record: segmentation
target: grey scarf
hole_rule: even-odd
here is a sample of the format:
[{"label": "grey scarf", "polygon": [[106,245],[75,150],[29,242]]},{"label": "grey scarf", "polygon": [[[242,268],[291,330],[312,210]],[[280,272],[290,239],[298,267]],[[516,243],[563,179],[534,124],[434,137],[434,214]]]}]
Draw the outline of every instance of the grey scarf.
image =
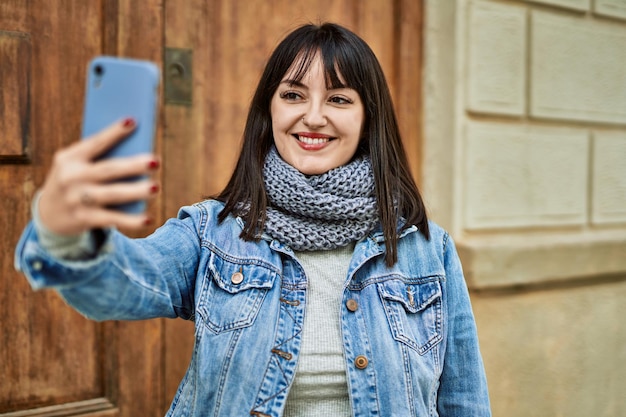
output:
[{"label": "grey scarf", "polygon": [[263,171],[266,191],[269,201],[264,232],[297,251],[327,250],[345,246],[364,237],[374,227],[378,220],[377,206],[374,194],[374,180],[370,159],[365,157],[360,157],[345,165],[331,170],[321,175],[306,176],[285,162],[279,155],[273,146],[266,158]]}]

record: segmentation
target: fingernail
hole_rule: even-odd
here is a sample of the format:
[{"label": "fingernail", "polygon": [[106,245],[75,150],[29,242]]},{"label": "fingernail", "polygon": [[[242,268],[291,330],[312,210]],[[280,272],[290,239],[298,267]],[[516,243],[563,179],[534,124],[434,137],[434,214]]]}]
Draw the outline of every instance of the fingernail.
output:
[{"label": "fingernail", "polygon": [[152,170],[158,169],[160,165],[160,162],[157,160],[153,160],[148,163],[148,168]]},{"label": "fingernail", "polygon": [[123,123],[123,127],[128,128],[134,127],[135,125],[135,120],[132,118],[126,118]]},{"label": "fingernail", "polygon": [[152,193],[153,194],[158,192],[160,188],[158,184],[155,184],[150,187],[150,193]]},{"label": "fingernail", "polygon": [[150,218],[146,218],[143,223],[145,227],[146,226],[150,226],[152,223],[152,219]]}]

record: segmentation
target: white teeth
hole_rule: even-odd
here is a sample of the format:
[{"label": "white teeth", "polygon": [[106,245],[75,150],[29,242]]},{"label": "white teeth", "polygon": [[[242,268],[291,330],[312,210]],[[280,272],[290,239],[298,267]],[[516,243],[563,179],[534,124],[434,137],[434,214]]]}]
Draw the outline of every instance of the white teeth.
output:
[{"label": "white teeth", "polygon": [[327,138],[314,138],[298,136],[298,140],[306,144],[312,145],[321,144],[328,142],[330,140]]}]

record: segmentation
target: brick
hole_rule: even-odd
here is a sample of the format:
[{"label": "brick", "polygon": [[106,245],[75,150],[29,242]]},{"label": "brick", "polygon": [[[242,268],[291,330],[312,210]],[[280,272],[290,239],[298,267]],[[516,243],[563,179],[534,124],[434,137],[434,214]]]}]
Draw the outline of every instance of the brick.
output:
[{"label": "brick", "polygon": [[531,17],[531,31],[530,110],[533,117],[541,118],[626,124],[626,34],[626,27],[609,23],[555,15],[534,10]]},{"label": "brick", "polygon": [[589,10],[590,6],[590,0],[526,0],[527,2],[534,3],[543,4],[551,6],[555,6],[569,9],[581,11],[585,11]]},{"label": "brick", "polygon": [[475,112],[521,116],[525,113],[526,103],[525,99],[526,57],[526,9],[522,7],[482,2],[471,2],[468,15],[468,25],[470,29],[468,47],[468,94],[467,109]]},{"label": "brick", "polygon": [[617,18],[626,19],[626,0],[596,0],[594,4],[594,12],[597,14]]},{"label": "brick", "polygon": [[588,133],[582,130],[490,124],[475,122],[468,126],[466,138],[466,166],[464,174],[465,212],[465,228],[470,229],[486,229],[520,227],[582,225],[587,221]]},{"label": "brick", "polygon": [[617,223],[626,223],[626,133],[622,132],[598,132],[594,134],[593,147],[592,190],[592,222],[596,224]]}]

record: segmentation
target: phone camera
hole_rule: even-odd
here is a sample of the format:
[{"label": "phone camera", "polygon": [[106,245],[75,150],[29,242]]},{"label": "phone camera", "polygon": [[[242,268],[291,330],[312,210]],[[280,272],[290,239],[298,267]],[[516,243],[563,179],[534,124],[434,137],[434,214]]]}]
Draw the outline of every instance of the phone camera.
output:
[{"label": "phone camera", "polygon": [[102,76],[104,72],[104,68],[100,65],[96,65],[94,68],[94,71],[95,75],[100,76]]}]

